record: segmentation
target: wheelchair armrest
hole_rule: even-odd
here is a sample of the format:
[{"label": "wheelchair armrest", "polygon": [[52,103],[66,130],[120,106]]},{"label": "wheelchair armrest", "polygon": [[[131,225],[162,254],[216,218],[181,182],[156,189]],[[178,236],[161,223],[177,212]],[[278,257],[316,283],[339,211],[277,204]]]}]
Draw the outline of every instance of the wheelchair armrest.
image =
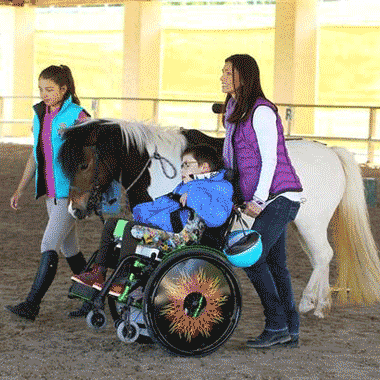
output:
[{"label": "wheelchair armrest", "polygon": [[157,261],[161,261],[161,258],[159,257],[160,251],[158,248],[146,246],[139,244],[138,244],[136,248],[136,249],[135,253],[138,255],[153,259]]}]

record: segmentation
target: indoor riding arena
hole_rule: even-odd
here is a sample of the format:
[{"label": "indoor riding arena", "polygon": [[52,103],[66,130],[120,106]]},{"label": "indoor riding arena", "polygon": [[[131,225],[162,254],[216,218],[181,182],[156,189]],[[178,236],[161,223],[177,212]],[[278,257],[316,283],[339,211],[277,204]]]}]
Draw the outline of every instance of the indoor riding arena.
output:
[{"label": "indoor riding arena", "polygon": [[[242,270],[234,268],[242,286],[243,302],[242,313],[238,326],[230,339],[214,353],[202,358],[176,357],[164,351],[155,344],[123,343],[118,339],[112,322],[99,332],[89,329],[84,318],[68,319],[68,313],[80,306],[80,301],[67,298],[71,273],[64,257],[60,257],[57,276],[43,301],[40,313],[35,322],[26,322],[16,317],[11,317],[4,307],[24,299],[33,280],[39,260],[39,246],[47,219],[45,204],[42,200],[35,201],[33,185],[29,187],[18,212],[12,210],[8,204],[17,185],[31,150],[30,146],[1,143],[0,148],[1,172],[1,253],[2,270],[0,295],[1,309],[0,336],[1,340],[0,379],[190,379],[214,380],[227,379],[360,379],[380,379],[380,305],[341,308],[335,305],[324,319],[317,318],[311,312],[301,317],[300,348],[281,348],[261,351],[244,347],[247,337],[256,335],[262,330],[264,323],[263,311],[258,297]],[[288,260],[297,303],[310,277],[311,265],[291,229],[288,236]],[[78,223],[81,248],[87,258],[98,248],[102,224],[96,216]],[[373,233],[376,241],[380,246],[380,207],[370,207],[369,212]],[[331,265],[331,285],[336,277],[334,261]]]},{"label": "indoor riding arena", "polygon": [[[257,60],[264,94],[278,107],[286,139],[317,141],[328,146],[340,146],[350,151],[360,167],[365,187],[370,224],[376,245],[380,248],[380,82],[380,1],[373,0],[0,0],[0,362],[0,380],[115,380],[327,380],[380,380],[380,302],[361,306],[341,306],[337,301],[338,294],[349,294],[350,290],[336,284],[338,260],[335,254],[329,267],[332,303],[331,310],[312,310],[301,315],[299,346],[295,347],[279,344],[269,349],[248,348],[246,341],[262,333],[265,323],[263,309],[258,295],[242,269],[230,266],[241,287],[242,303],[240,319],[228,339],[206,355],[179,355],[164,349],[160,343],[126,342],[117,335],[112,312],[107,304],[104,310],[108,322],[103,329],[91,328],[85,317],[69,319],[68,314],[82,306],[82,300],[68,298],[72,273],[64,256],[60,252],[56,277],[42,301],[40,311],[34,322],[19,318],[6,310],[6,305],[15,305],[25,300],[35,276],[41,257],[41,243],[48,219],[45,199],[35,199],[34,182],[27,188],[17,211],[11,208],[10,201],[18,186],[32,148],[33,105],[40,101],[39,73],[51,65],[69,66],[75,80],[76,92],[84,109],[95,119],[115,119],[142,122],[157,126],[173,126],[200,131],[211,137],[225,137],[221,108],[226,98],[221,81],[226,58],[235,54],[249,54]],[[312,260],[326,263],[324,250],[311,250],[311,261],[304,251],[292,224],[287,234],[287,258],[297,306],[312,275]],[[87,261],[98,248],[103,226],[99,217],[93,215],[77,222],[80,247]],[[327,163],[319,173],[329,174],[331,192],[346,185],[348,177],[340,170],[341,177]],[[309,208],[312,222],[319,223],[313,211],[334,197],[317,196]],[[325,293],[316,285],[308,292],[322,297],[328,294],[326,281]],[[323,181],[315,173],[305,165],[308,179]],[[314,242],[322,235],[316,227],[316,238],[308,238],[309,246],[322,247]],[[356,272],[347,267],[347,273],[369,274],[362,264]],[[309,149],[303,148],[303,157],[312,157]],[[317,274],[327,280],[327,270],[322,270]],[[328,228],[328,240],[332,242],[333,230]],[[219,338],[220,324],[212,333]],[[356,184],[362,180],[356,169]],[[310,186],[319,195],[320,186]],[[329,246],[323,233],[323,248]],[[189,343],[178,334],[177,341]],[[131,212],[124,206],[122,215]],[[187,315],[187,307],[180,310]]]}]

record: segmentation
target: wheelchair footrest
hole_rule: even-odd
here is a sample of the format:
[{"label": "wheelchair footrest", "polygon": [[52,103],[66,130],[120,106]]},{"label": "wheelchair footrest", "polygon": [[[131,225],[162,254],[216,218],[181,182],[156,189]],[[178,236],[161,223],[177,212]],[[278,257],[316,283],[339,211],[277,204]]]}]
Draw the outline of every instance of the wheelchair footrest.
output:
[{"label": "wheelchair footrest", "polygon": [[80,283],[74,282],[72,286],[70,287],[68,296],[70,299],[75,298],[79,298],[85,300],[90,301],[95,300],[96,296],[101,292],[96,289],[87,285],[82,284]]}]

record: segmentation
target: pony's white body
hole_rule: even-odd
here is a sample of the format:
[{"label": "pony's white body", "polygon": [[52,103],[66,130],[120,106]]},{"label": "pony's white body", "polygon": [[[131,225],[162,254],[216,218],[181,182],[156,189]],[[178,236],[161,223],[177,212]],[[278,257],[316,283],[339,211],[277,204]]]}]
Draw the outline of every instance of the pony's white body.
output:
[{"label": "pony's white body", "polygon": [[[303,140],[288,140],[286,144],[290,157],[303,186],[302,198],[303,202],[295,221],[302,245],[310,259],[313,269],[310,279],[304,291],[299,306],[300,312],[307,312],[314,309],[314,314],[319,317],[323,317],[323,310],[329,308],[331,304],[329,277],[329,264],[333,255],[333,250],[327,238],[327,229],[333,216],[333,236],[337,258],[339,274],[337,286],[344,290],[338,294],[340,301],[364,304],[380,300],[380,265],[376,245],[371,233],[360,170],[351,153],[342,148],[330,148],[320,143]],[[170,192],[180,181],[180,159],[181,153],[186,144],[185,138],[176,131],[167,131],[139,124],[137,128],[145,132],[142,148],[147,148],[151,156],[155,150],[174,164],[177,170],[177,177],[170,180],[166,177],[159,162],[155,159],[150,169],[152,182],[148,191],[153,198]],[[132,124],[119,121],[127,139]],[[132,122],[133,133],[136,134],[136,127]],[[145,134],[148,127],[149,135]],[[170,172],[170,166],[165,168]]]}]

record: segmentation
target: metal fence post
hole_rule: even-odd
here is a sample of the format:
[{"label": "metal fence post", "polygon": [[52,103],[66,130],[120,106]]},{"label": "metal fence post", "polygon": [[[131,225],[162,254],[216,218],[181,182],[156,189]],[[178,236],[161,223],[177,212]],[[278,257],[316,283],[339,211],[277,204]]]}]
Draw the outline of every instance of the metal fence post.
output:
[{"label": "metal fence post", "polygon": [[223,128],[223,114],[218,114],[216,115],[217,119],[216,131],[216,136],[219,137],[219,136],[224,134],[225,132]]},{"label": "metal fence post", "polygon": [[3,118],[3,107],[4,101],[3,97],[0,97],[0,138],[4,136],[2,136],[3,123],[1,121]]},{"label": "metal fence post", "polygon": [[375,138],[376,134],[376,113],[377,109],[372,107],[370,108],[369,123],[368,144],[368,149],[367,164],[373,164],[374,160],[375,152],[375,145],[373,141],[371,141]]},{"label": "metal fence post", "polygon": [[155,99],[154,101],[153,99],[153,117],[154,123],[158,124],[158,120],[159,104],[159,100]]},{"label": "metal fence post", "polygon": [[292,130],[292,129],[293,111],[293,107],[292,107],[288,105],[286,108],[285,115],[285,119],[287,122],[287,132],[288,136],[291,136],[293,131]]},{"label": "metal fence post", "polygon": [[99,99],[92,99],[92,103],[91,107],[93,112],[93,118],[96,119],[99,117]]}]

